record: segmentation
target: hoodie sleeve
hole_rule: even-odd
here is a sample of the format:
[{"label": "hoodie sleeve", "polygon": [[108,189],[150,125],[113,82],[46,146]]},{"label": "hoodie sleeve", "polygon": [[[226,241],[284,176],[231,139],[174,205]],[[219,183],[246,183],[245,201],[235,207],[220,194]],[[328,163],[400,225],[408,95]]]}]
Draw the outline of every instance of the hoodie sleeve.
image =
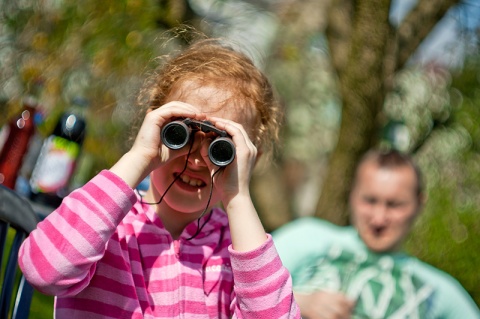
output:
[{"label": "hoodie sleeve", "polygon": [[87,286],[95,271],[96,263],[104,255],[107,243],[114,233],[118,225],[137,200],[134,191],[117,176],[109,171],[104,170],[81,188],[76,190],[63,199],[62,204],[43,221],[39,223],[37,227],[22,244],[19,254],[19,265],[27,280],[38,290],[43,293],[60,296],[75,295]]},{"label": "hoodie sleeve", "polygon": [[267,319],[276,318],[300,318],[300,311],[293,297],[291,276],[288,271],[283,265],[273,243],[271,236],[268,234],[268,239],[261,247],[249,252],[238,252],[229,247],[234,278],[234,291],[236,296],[233,300],[232,309],[232,313],[235,313],[234,318],[254,318],[259,319],[263,318]]}]

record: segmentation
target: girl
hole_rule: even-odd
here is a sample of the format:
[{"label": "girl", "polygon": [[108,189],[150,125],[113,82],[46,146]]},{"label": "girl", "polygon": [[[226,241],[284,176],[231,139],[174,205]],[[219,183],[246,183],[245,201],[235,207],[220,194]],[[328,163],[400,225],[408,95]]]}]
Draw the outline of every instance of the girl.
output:
[{"label": "girl", "polygon": [[[280,113],[269,82],[247,57],[213,40],[202,40],[165,63],[144,91],[148,96],[147,111],[132,147],[114,166],[101,172],[85,185],[65,198],[60,206],[42,222],[23,244],[19,259],[21,268],[29,282],[41,292],[55,295],[55,318],[287,318],[300,318],[300,313],[293,299],[290,275],[281,262],[270,237],[264,231],[249,194],[249,184],[253,167],[259,155],[277,135]],[[171,150],[162,143],[161,130],[168,123],[186,118],[203,123],[207,122],[231,136],[236,151],[234,161],[225,167],[217,167],[209,160],[208,147],[218,134],[212,132],[192,131],[191,143],[178,150]],[[146,175],[150,175],[150,186],[144,197],[133,191]]]}]

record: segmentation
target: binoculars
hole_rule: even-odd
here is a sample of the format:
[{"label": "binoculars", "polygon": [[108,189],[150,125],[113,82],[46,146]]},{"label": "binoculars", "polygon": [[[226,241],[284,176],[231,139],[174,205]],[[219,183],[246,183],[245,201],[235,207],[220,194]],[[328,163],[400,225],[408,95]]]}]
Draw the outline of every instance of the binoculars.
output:
[{"label": "binoculars", "polygon": [[161,135],[161,139],[164,145],[173,150],[179,149],[185,146],[193,137],[196,132],[201,131],[205,133],[209,133],[212,132],[218,135],[211,143],[208,150],[208,155],[211,162],[216,165],[222,167],[229,165],[234,160],[235,154],[235,147],[232,140],[226,132],[217,128],[210,121],[198,121],[187,118],[186,119],[173,121],[167,124],[162,128]]}]

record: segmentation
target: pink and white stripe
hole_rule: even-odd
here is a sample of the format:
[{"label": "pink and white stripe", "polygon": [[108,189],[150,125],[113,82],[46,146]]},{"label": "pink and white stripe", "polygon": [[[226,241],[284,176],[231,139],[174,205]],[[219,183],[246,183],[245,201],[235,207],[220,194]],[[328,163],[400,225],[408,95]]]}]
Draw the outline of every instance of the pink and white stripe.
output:
[{"label": "pink and white stripe", "polygon": [[293,299],[290,275],[281,262],[270,237],[262,246],[252,252],[240,253],[232,250],[227,216],[222,210],[214,209],[210,219],[200,234],[192,240],[185,240],[196,232],[196,222],[189,224],[178,240],[173,240],[150,205],[142,205],[131,188],[115,175],[108,171],[103,171],[83,187],[67,197],[59,208],[44,220],[22,245],[19,258],[21,268],[29,282],[41,292],[57,296],[55,304],[55,318],[81,318],[199,318],[300,318],[300,312]]}]

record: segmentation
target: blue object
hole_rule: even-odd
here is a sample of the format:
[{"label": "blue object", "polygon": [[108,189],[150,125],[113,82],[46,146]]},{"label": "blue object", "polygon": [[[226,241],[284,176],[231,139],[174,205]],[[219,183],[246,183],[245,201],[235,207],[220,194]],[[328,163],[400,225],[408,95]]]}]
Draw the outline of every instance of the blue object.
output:
[{"label": "blue object", "polygon": [[149,189],[150,181],[150,176],[148,176],[140,182],[136,189],[143,194]]}]

